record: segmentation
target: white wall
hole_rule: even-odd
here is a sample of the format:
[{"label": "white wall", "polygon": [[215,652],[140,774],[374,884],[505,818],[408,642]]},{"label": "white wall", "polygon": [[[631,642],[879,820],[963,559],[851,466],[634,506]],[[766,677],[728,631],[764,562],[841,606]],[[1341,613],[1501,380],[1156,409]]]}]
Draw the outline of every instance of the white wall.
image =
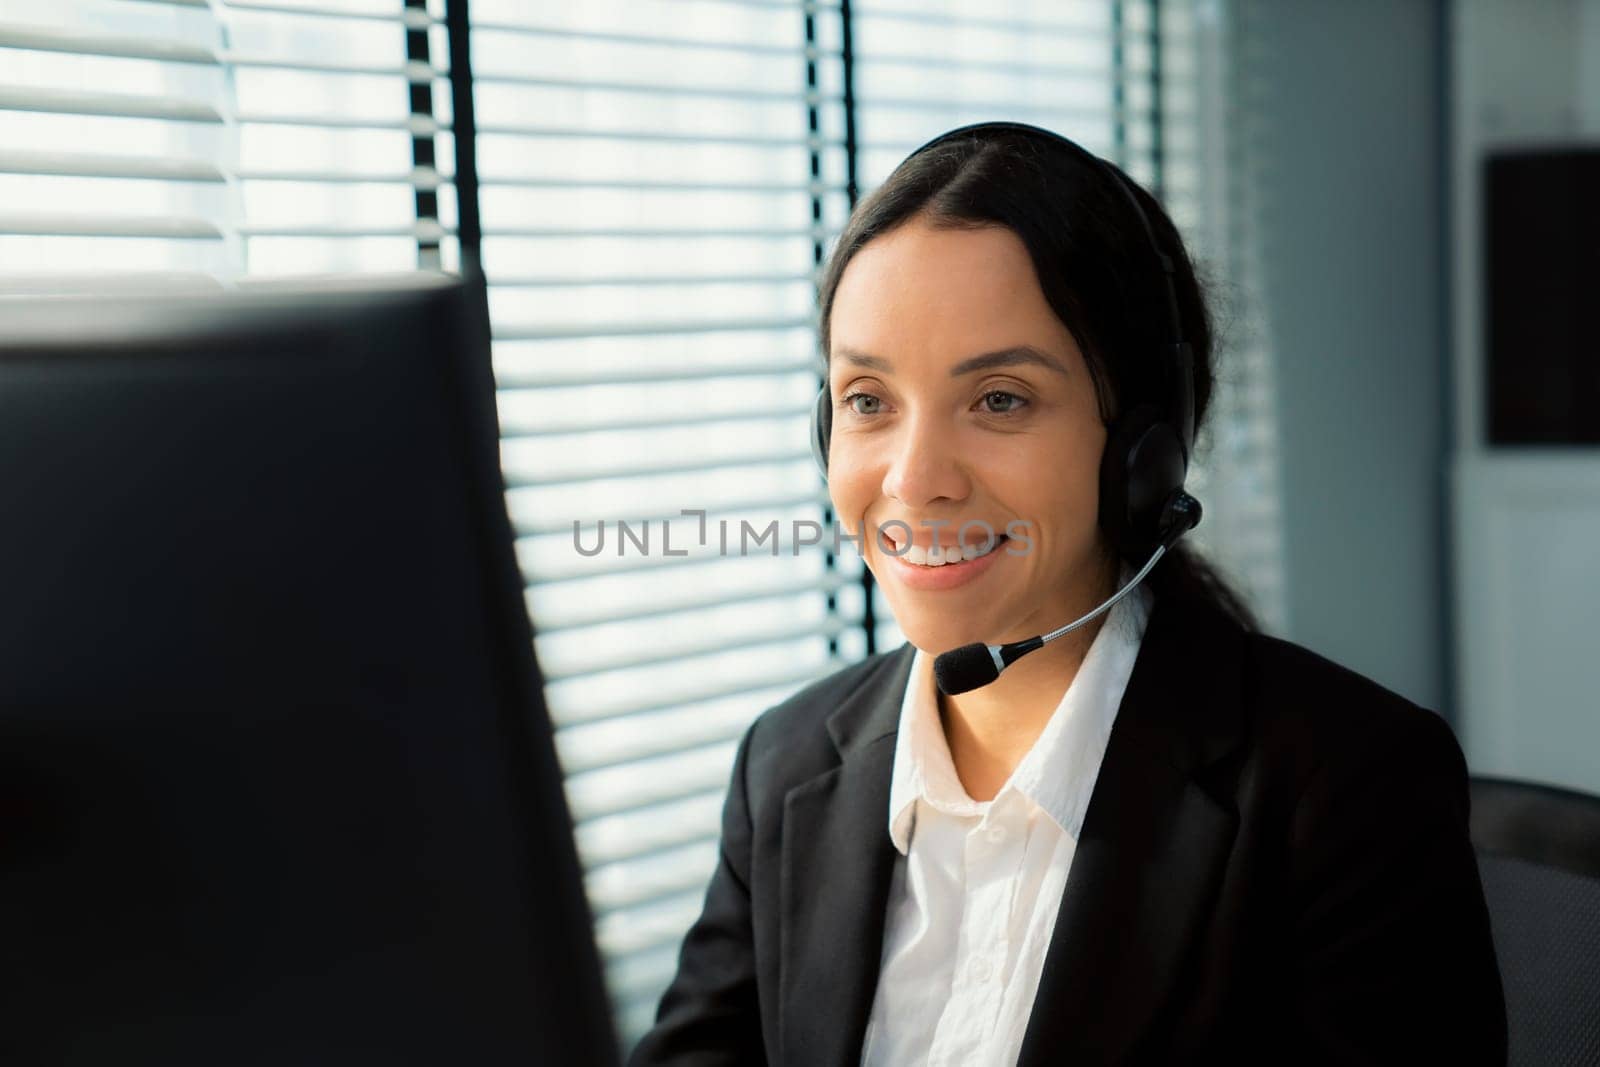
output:
[{"label": "white wall", "polygon": [[1451,6],[1452,181],[1454,438],[1452,452],[1452,515],[1454,550],[1454,671],[1456,724],[1474,772],[1542,781],[1600,793],[1600,566],[1600,449],[1487,448],[1484,442],[1481,164],[1486,152],[1499,147],[1600,142],[1600,0],[1456,0]]}]

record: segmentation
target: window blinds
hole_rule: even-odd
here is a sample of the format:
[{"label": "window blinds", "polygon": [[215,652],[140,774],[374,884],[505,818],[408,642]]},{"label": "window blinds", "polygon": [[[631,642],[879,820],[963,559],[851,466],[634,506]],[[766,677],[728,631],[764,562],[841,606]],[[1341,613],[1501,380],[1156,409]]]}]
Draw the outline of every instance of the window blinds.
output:
[{"label": "window blinds", "polygon": [[70,0],[49,4],[0,1],[0,292],[31,293],[128,285],[229,285],[284,274],[410,270],[454,263],[452,187],[439,159],[449,159],[447,82],[434,56],[445,55],[435,12],[389,0],[239,0]]},{"label": "window blinds", "polygon": [[815,269],[848,214],[842,15],[835,5],[686,0],[567,5],[475,0],[471,33],[479,194],[509,499],[590,897],[622,1035],[630,1042],[648,1025],[716,860],[719,815],[738,736],[761,710],[864,653],[859,556],[846,544],[837,556],[807,543],[825,519],[826,497],[808,452],[806,417],[822,378],[815,337]]},{"label": "window blinds", "polygon": [[1198,542],[1249,597],[1265,630],[1285,633],[1287,616],[1277,456],[1278,438],[1274,403],[1272,327],[1261,301],[1261,172],[1258,127],[1251,104],[1255,90],[1242,81],[1247,64],[1235,60],[1247,45],[1235,18],[1236,6],[1217,0],[1193,0],[1179,8],[1177,22],[1184,31],[1194,76],[1187,81],[1194,94],[1201,196],[1183,223],[1207,267],[1218,312],[1218,334],[1223,366],[1215,393],[1209,448],[1201,453],[1195,485],[1209,506],[1208,523],[1196,530]]}]

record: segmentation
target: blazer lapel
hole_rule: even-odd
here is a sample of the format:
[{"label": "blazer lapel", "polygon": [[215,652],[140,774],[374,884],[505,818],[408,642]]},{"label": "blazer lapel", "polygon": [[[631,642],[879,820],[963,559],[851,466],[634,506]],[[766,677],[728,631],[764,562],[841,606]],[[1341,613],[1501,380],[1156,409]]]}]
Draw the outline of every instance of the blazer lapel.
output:
[{"label": "blazer lapel", "polygon": [[784,803],[780,914],[780,1039],[784,1062],[825,1067],[858,1063],[879,971],[885,911],[896,852],[887,832],[888,800],[899,712],[914,650],[908,644],[885,658],[881,667],[828,719],[828,729],[843,762],[790,790]]},{"label": "blazer lapel", "polygon": [[1102,1064],[1120,1061],[1155,1016],[1202,919],[1210,911],[1237,827],[1237,815],[1211,797],[1197,780],[1198,771],[1238,745],[1240,630],[1211,609],[1169,606],[1157,601],[1096,781],[1065,888],[1018,1062],[1023,1067],[1053,1063]]}]

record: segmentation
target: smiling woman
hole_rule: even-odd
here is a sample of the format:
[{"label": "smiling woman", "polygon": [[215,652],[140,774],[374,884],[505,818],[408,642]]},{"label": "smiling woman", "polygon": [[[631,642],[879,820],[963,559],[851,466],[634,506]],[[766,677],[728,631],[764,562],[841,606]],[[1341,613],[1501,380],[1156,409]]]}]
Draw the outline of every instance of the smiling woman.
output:
[{"label": "smiling woman", "polygon": [[[1256,632],[1248,608],[1179,538],[1199,517],[1183,480],[1214,384],[1210,318],[1183,243],[1160,203],[1110,165],[1048,131],[1006,122],[956,129],[916,151],[854,211],[820,283],[821,338],[829,372],[813,436],[835,509],[880,585],[909,643],[816,683],[758,718],[741,742],[724,810],[719,865],[656,1018],[632,1062],[836,1064],[1206,1062],[1225,1056],[1251,1062],[1504,1062],[1503,994],[1467,824],[1467,774],[1459,745],[1438,716],[1307,650]],[[951,687],[930,657],[975,642],[997,656],[988,685]],[[1033,651],[1001,663],[1000,650],[1016,641]],[[1061,641],[1038,638],[1075,619]]]}]

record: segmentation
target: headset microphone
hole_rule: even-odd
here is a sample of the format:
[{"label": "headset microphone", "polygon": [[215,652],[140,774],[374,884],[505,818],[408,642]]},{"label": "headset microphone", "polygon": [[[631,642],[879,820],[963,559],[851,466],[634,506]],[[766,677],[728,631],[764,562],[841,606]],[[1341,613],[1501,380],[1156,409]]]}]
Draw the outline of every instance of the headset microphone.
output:
[{"label": "headset microphone", "polygon": [[1049,633],[1021,641],[995,646],[978,643],[970,644],[939,655],[934,662],[934,672],[938,687],[944,695],[957,695],[986,685],[996,680],[1002,671],[1021,657],[1068,633],[1081,627],[1111,608],[1132,591],[1146,576],[1170,547],[1185,533],[1199,523],[1202,510],[1198,500],[1181,491],[1169,502],[1168,510],[1171,520],[1158,546],[1139,572],[1118,592],[1086,615]]}]

